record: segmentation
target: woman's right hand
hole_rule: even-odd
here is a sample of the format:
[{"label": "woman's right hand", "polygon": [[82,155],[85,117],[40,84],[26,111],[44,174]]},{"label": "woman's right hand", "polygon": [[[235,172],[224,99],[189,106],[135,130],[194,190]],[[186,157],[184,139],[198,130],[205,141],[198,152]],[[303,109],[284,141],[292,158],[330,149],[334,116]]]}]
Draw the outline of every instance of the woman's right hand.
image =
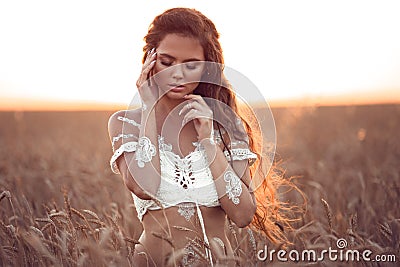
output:
[{"label": "woman's right hand", "polygon": [[142,102],[146,105],[150,105],[154,104],[158,97],[158,91],[154,81],[151,77],[152,71],[156,61],[156,57],[157,53],[154,48],[149,51],[145,60],[142,67],[141,73],[136,83]]}]

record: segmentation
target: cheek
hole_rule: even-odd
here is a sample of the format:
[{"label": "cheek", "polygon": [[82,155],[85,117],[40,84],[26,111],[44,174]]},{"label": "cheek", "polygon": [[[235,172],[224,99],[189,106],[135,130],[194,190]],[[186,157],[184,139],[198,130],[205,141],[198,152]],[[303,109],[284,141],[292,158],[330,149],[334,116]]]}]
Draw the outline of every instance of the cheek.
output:
[{"label": "cheek", "polygon": [[155,76],[155,80],[159,83],[162,83],[162,81],[166,81],[170,76],[171,74],[169,70],[168,72],[168,68],[160,66],[159,67],[159,63],[156,63],[155,67],[153,69],[153,75],[158,74]]},{"label": "cheek", "polygon": [[187,85],[190,92],[192,92],[196,89],[199,84],[198,82],[192,82],[194,83],[190,83]]},{"label": "cheek", "polygon": [[153,74],[155,74],[159,73],[162,69],[163,68],[160,68],[158,60],[157,60],[154,66],[152,72],[153,70]]},{"label": "cheek", "polygon": [[201,79],[203,72],[203,68],[198,68],[200,69],[192,70],[186,70],[185,73],[185,80],[190,81],[196,82],[201,81]]}]

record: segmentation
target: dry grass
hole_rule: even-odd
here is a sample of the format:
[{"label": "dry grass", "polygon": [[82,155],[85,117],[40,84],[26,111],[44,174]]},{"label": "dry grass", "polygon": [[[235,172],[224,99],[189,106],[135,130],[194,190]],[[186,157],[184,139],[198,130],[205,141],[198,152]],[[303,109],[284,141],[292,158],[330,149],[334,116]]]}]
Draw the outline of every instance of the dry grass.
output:
[{"label": "dry grass", "polygon": [[[132,260],[133,251],[142,230],[136,216],[129,193],[124,187],[121,179],[109,171],[108,160],[111,155],[111,147],[107,135],[107,122],[110,112],[30,112],[2,112],[0,116],[2,126],[0,130],[0,259],[0,266],[136,266]],[[395,254],[399,263],[400,243],[400,142],[398,138],[400,111],[400,106],[362,106],[356,107],[306,108],[274,109],[278,138],[278,160],[282,159],[288,176],[297,176],[296,183],[307,195],[307,210],[293,232],[288,234],[294,245],[290,248],[321,250],[336,246],[337,238],[346,238],[349,247],[356,249],[372,249],[374,253]],[[227,232],[239,257],[220,260],[218,266],[231,266],[236,262],[244,266],[257,264],[256,252],[266,244],[271,247],[260,235],[235,227],[227,227]],[[330,262],[301,263],[297,265],[336,266],[397,266],[393,264]],[[300,203],[299,195],[289,194],[284,200],[294,203]],[[258,266],[281,266],[285,264],[276,262],[258,262]],[[192,240],[194,249],[205,247],[200,241]],[[211,239],[210,245],[221,250],[219,242]],[[168,239],[173,245],[173,239],[163,234],[154,233],[163,239]],[[176,256],[183,257],[182,251],[177,251]]]}]

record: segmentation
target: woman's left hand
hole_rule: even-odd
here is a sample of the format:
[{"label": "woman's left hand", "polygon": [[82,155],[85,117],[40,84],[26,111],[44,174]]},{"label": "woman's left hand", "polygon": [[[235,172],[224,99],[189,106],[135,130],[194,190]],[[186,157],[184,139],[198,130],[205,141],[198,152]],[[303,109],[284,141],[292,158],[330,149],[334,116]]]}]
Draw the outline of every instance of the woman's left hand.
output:
[{"label": "woman's left hand", "polygon": [[201,96],[193,94],[189,94],[184,97],[188,102],[182,109],[179,113],[180,116],[184,115],[182,123],[182,126],[191,120],[193,120],[195,129],[197,133],[198,140],[200,141],[206,138],[210,138],[212,136],[213,124],[213,112]]}]

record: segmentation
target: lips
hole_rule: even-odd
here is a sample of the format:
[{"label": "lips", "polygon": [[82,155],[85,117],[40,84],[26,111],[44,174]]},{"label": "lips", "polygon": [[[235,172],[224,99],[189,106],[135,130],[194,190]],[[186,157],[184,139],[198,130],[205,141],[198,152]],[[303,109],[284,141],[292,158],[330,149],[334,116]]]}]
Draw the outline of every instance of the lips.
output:
[{"label": "lips", "polygon": [[181,91],[186,88],[184,87],[186,86],[179,84],[169,84],[171,92],[172,91]]}]

